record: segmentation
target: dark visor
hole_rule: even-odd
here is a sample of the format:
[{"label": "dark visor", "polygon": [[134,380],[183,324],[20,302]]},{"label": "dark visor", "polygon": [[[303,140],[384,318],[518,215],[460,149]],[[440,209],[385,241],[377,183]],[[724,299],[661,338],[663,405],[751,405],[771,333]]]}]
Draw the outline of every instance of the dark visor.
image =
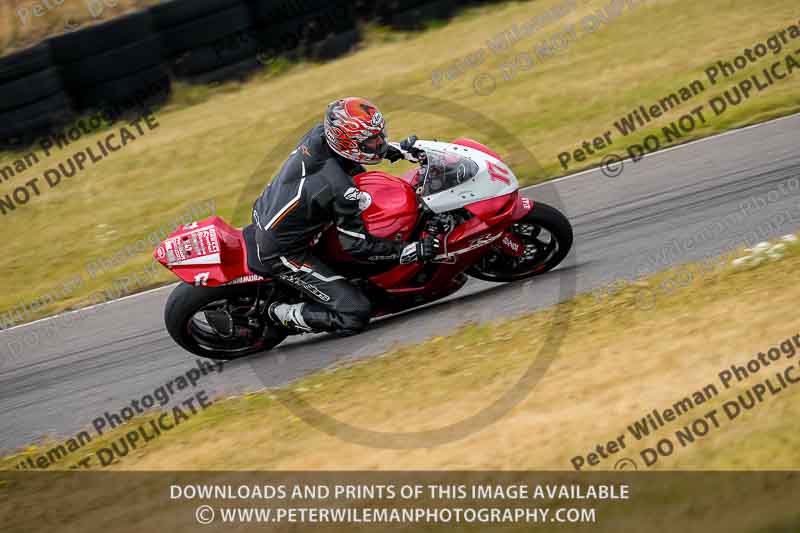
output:
[{"label": "dark visor", "polygon": [[386,137],[384,133],[380,133],[370,137],[361,143],[361,148],[363,152],[368,153],[381,155],[385,154],[388,148],[388,145],[386,141]]}]

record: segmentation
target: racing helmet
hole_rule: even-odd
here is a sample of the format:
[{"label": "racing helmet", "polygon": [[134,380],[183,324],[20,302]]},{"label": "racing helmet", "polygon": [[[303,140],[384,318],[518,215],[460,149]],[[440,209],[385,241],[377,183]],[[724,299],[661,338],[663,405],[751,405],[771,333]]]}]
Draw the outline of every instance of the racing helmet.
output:
[{"label": "racing helmet", "polygon": [[358,97],[349,97],[334,101],[328,107],[325,115],[324,126],[324,131],[327,142],[331,149],[339,155],[349,160],[362,164],[378,164],[386,155],[389,147],[386,134],[386,124],[383,116],[376,106],[366,99]]}]

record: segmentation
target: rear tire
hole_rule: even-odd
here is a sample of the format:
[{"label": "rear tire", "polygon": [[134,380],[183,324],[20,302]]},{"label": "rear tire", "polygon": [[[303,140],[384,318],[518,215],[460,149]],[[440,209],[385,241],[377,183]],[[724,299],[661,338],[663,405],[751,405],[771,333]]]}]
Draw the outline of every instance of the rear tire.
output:
[{"label": "rear tire", "polygon": [[324,40],[313,44],[309,55],[312,60],[319,61],[331,60],[346,54],[352,49],[361,41],[362,37],[360,30],[356,29],[341,33],[329,36]]},{"label": "rear tire", "polygon": [[242,325],[241,317],[237,314],[231,321],[232,330],[227,337],[208,322],[208,316],[203,311],[213,307],[220,302],[225,302],[245,308],[258,297],[259,286],[252,284],[212,287],[197,287],[182,282],[172,291],[165,306],[164,317],[167,330],[175,342],[187,351],[202,357],[219,360],[232,360],[274,348],[287,337],[288,331],[270,325],[266,320],[260,320],[261,326],[254,326],[251,330],[252,335],[247,337],[239,336],[247,327]]},{"label": "rear tire", "polygon": [[15,52],[9,55],[0,58],[0,83],[4,84],[22,78],[26,77],[51,67],[53,63],[49,46],[47,42],[43,42],[35,46]]},{"label": "rear tire", "polygon": [[61,65],[60,70],[65,83],[71,90],[80,93],[81,89],[112,81],[138,72],[157,65],[161,62],[161,54],[160,41],[158,35],[152,35],[144,39],[127,44],[118,48],[112,49],[75,62]]},{"label": "rear tire", "polygon": [[0,111],[8,111],[31,104],[63,91],[62,80],[56,68],[50,68],[13,81],[0,84]]},{"label": "rear tire", "polygon": [[151,101],[158,102],[165,98],[169,93],[171,88],[169,75],[163,66],[156,65],[128,76],[89,87],[84,87],[75,98],[77,108],[82,110],[91,108],[100,109],[116,109],[121,108],[121,112],[131,112],[137,108],[148,108]]},{"label": "rear tire", "polygon": [[205,17],[240,4],[242,0],[172,0],[154,5],[149,8],[156,29],[161,30],[181,25],[197,19]]},{"label": "rear tire", "polygon": [[[517,236],[527,245],[535,244],[536,251],[531,261],[515,261],[496,249],[488,252],[479,262],[468,269],[467,273],[471,276],[485,281],[496,282],[510,282],[529,278],[552,270],[568,255],[573,243],[573,231],[569,220],[557,209],[541,202],[535,202],[530,212],[511,227],[533,227],[532,237],[521,234]],[[552,238],[546,243],[541,242],[538,237],[543,229]]]},{"label": "rear tire", "polygon": [[179,25],[161,31],[162,48],[165,56],[172,57],[187,51],[206,45],[212,45],[216,42],[226,37],[246,30],[252,26],[253,22],[247,6],[238,3],[225,10],[212,13],[202,18],[195,19]]},{"label": "rear tire", "polygon": [[59,65],[85,60],[90,57],[107,50],[113,50],[148,38],[153,35],[152,19],[149,12],[143,11],[104,21],[103,23],[85,27],[75,31],[54,36],[49,41],[54,62]]}]

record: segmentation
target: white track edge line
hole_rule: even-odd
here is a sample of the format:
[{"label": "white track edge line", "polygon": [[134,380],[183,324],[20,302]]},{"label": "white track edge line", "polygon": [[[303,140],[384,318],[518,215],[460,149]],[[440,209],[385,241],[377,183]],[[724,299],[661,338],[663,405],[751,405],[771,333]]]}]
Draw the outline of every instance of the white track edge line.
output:
[{"label": "white track edge line", "polygon": [[131,299],[173,287],[181,283],[179,282],[169,284],[129,295],[119,298],[81,308],[68,311],[46,317],[30,322],[13,326],[12,327],[0,330],[0,336],[4,333],[12,331],[16,329],[28,327],[44,322],[57,319],[77,313],[87,312],[97,308]]}]

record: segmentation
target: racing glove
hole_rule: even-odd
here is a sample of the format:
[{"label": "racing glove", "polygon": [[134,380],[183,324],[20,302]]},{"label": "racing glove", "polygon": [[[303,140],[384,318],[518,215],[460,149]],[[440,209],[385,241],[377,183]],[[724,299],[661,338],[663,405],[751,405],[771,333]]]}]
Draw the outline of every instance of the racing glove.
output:
[{"label": "racing glove", "polygon": [[420,241],[413,243],[407,245],[402,251],[400,259],[400,264],[408,264],[418,262],[425,262],[431,260],[437,255],[441,248],[441,244],[438,238],[427,236]]},{"label": "racing glove", "polygon": [[453,228],[455,224],[451,217],[444,217],[440,215],[433,219],[427,221],[425,228],[425,232],[431,235],[437,235],[449,232]]},{"label": "racing glove", "polygon": [[399,160],[404,159],[404,155],[402,151],[398,148],[392,144],[389,144],[387,152],[384,158],[393,163]]},{"label": "racing glove", "polygon": [[410,161],[416,161],[416,159],[410,151],[418,139],[416,135],[412,135],[398,143],[390,143],[385,158],[393,163],[401,159],[406,159]]},{"label": "racing glove", "polygon": [[401,150],[405,152],[409,152],[418,139],[417,135],[412,135],[400,142],[400,146]]}]

